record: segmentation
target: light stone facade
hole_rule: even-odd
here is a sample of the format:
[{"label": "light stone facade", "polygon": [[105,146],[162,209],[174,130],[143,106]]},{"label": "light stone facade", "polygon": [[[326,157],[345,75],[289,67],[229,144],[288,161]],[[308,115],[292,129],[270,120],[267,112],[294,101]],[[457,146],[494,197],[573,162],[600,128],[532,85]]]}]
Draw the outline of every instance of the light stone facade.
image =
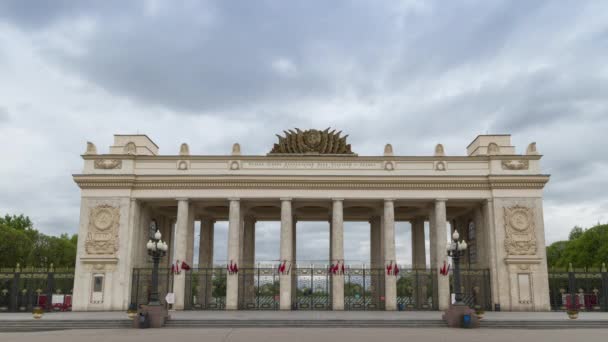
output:
[{"label": "light stone facade", "polygon": [[[160,155],[158,147],[146,135],[117,135],[109,154],[99,154],[94,144],[87,143],[82,173],[72,176],[81,190],[80,228],[73,301],[73,310],[126,310],[129,304],[132,268],[150,265],[145,248],[150,232],[150,224],[153,220],[169,244],[169,256],[161,264],[165,267],[178,260],[193,264],[193,243],[195,234],[200,234],[199,266],[213,266],[214,221],[228,221],[228,260],[241,266],[255,263],[255,221],[281,221],[280,260],[296,267],[295,240],[297,221],[327,221],[330,234],[329,264],[344,263],[344,221],[370,222],[370,263],[381,269],[396,261],[395,222],[408,221],[412,223],[412,258],[414,266],[436,270],[447,260],[446,249],[449,227],[461,231],[473,224],[475,253],[468,262],[490,270],[492,303],[507,311],[549,311],[549,301],[542,201],[543,189],[550,176],[541,173],[539,155],[533,142],[523,154],[516,154],[509,135],[479,135],[467,148],[467,156],[449,156],[439,144],[432,156],[398,156],[388,144],[380,156],[360,156],[352,152],[345,138],[328,131],[289,131],[267,156],[242,155],[240,145],[234,144],[231,154],[223,156],[191,155],[188,145],[184,144],[171,155]],[[388,274],[382,279],[373,279],[373,288],[383,294],[386,310],[397,310],[396,278]],[[289,274],[280,274],[280,310],[291,310],[295,291],[295,278]],[[239,309],[239,296],[252,296],[243,290],[236,275],[227,275],[226,309]],[[344,276],[339,273],[331,277],[333,310],[344,310]],[[438,309],[445,309],[451,304],[448,277],[436,276]],[[176,309],[184,309],[185,276],[184,272],[172,278]],[[426,260],[425,240],[429,238],[430,260]],[[102,279],[101,288],[94,286],[96,277]],[[425,237],[425,221],[429,226],[429,236]]]}]

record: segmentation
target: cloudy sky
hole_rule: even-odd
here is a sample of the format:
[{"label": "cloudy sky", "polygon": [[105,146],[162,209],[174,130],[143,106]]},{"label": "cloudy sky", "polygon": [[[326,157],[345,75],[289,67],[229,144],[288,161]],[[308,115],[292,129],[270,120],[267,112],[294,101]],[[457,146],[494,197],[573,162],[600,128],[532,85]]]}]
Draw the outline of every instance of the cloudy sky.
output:
[{"label": "cloudy sky", "polygon": [[[440,141],[449,155],[464,155],[467,144],[479,133],[511,133],[519,153],[533,140],[543,155],[543,172],[553,175],[545,193],[545,223],[548,243],[565,238],[574,225],[588,226],[608,220],[608,143],[608,1],[323,1],[42,1],[4,0],[0,2],[0,190],[0,213],[30,215],[38,229],[51,234],[78,231],[79,192],[70,175],[80,171],[86,141],[91,140],[105,153],[115,133],[146,133],[156,141],[163,154],[176,154],[181,142],[189,142],[192,154],[227,154],[233,142],[240,142],[245,154],[265,154],[283,129],[336,127],[348,133],[354,150],[361,155],[378,154],[389,141],[399,155],[429,155]],[[326,250],[327,228],[306,223],[298,234],[301,259],[312,259]],[[366,260],[368,246],[359,242],[368,232],[366,226],[354,224],[347,226],[347,259]],[[258,249],[258,259],[276,259],[278,224],[266,224],[259,227],[257,235],[272,247]],[[408,262],[409,225],[399,225],[399,259]],[[304,237],[319,239],[304,246]]]}]

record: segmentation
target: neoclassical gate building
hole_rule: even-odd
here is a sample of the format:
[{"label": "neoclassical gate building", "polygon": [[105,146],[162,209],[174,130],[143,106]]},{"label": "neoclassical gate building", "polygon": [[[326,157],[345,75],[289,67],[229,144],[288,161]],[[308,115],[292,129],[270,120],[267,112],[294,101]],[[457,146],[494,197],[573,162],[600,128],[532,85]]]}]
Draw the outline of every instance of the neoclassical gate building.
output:
[{"label": "neoclassical gate building", "polygon": [[[394,154],[390,143],[376,156],[359,156],[352,151],[344,135],[328,130],[299,130],[285,132],[267,155],[243,155],[237,143],[227,155],[191,155],[187,143],[172,155],[160,155],[158,146],[146,135],[116,135],[108,154],[100,154],[93,143],[87,143],[82,173],[72,176],[81,190],[80,222],[73,305],[73,310],[124,310],[138,298],[147,297],[139,276],[151,265],[145,246],[153,230],[158,228],[169,245],[168,256],[162,262],[164,291],[174,292],[176,309],[203,308],[246,309],[274,308],[284,310],[314,308],[338,310],[361,308],[396,310],[403,302],[410,308],[446,309],[451,301],[450,276],[438,271],[445,262],[449,230],[457,229],[470,245],[464,262],[472,269],[485,271],[487,286],[471,285],[473,296],[487,296],[486,306],[509,311],[541,311],[550,309],[544,232],[542,192],[550,177],[541,173],[539,154],[534,143],[529,144],[524,154],[517,154],[509,135],[480,135],[474,139],[461,156],[446,155],[440,143],[430,156],[402,156]],[[326,265],[315,268],[298,265],[295,246],[297,221],[326,221],[331,236]],[[355,270],[344,257],[344,221],[370,222],[370,263]],[[255,226],[258,221],[280,221],[280,261],[262,270],[255,268]],[[400,265],[400,274],[394,271],[396,263],[395,222],[410,221],[412,229],[412,265]],[[226,272],[226,264],[214,263],[214,224],[218,221],[228,221],[228,262],[238,267],[238,272]],[[168,271],[172,263],[184,261],[193,266],[195,237],[200,236],[198,268],[173,275]],[[262,288],[260,281],[269,277],[271,285]],[[351,293],[353,288],[361,289],[361,295]],[[415,274],[413,282],[402,278]],[[428,239],[430,248],[428,261],[426,247]],[[259,304],[264,295],[269,301]],[[368,298],[357,304],[361,296]]]}]

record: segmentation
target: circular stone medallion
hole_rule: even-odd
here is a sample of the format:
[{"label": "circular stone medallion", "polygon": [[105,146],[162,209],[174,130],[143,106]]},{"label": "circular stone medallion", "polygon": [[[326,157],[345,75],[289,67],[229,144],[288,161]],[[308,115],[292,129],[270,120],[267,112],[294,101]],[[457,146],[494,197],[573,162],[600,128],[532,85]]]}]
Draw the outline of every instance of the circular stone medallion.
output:
[{"label": "circular stone medallion", "polygon": [[521,231],[523,231],[527,229],[529,224],[529,220],[527,215],[525,212],[521,211],[516,211],[511,215],[510,222],[511,226],[516,230]]},{"label": "circular stone medallion", "polygon": [[103,230],[107,229],[112,225],[113,221],[113,216],[110,210],[103,208],[105,209],[101,209],[96,213],[94,221],[95,225],[98,229]]}]

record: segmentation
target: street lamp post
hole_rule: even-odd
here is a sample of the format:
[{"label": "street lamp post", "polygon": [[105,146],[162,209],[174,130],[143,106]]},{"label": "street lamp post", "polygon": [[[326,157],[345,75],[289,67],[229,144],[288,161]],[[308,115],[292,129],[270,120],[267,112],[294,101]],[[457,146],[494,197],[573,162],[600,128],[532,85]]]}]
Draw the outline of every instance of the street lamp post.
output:
[{"label": "street lamp post", "polygon": [[149,240],[146,246],[148,251],[148,255],[153,258],[152,283],[152,290],[150,296],[148,305],[153,306],[160,306],[160,303],[158,291],[158,276],[159,262],[161,257],[165,256],[168,249],[167,243],[161,240],[161,234],[159,230],[156,230],[153,239]]},{"label": "street lamp post", "polygon": [[452,258],[454,266],[454,281],[455,301],[454,305],[464,305],[463,300],[463,295],[461,291],[460,278],[460,258],[464,256],[467,248],[468,247],[466,241],[462,240],[460,241],[458,240],[460,236],[456,229],[452,235],[452,242],[448,245],[447,250],[447,255]]}]

